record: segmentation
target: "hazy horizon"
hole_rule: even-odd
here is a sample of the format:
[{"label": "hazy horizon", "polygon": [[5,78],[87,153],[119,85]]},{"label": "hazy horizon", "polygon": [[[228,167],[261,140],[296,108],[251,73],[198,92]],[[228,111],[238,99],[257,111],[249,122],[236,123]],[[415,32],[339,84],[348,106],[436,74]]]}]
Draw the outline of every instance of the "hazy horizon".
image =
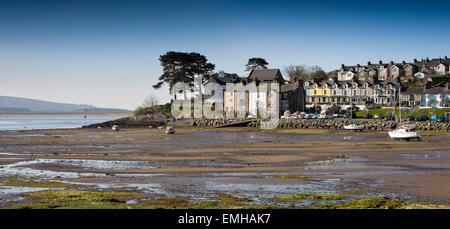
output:
[{"label": "hazy horizon", "polygon": [[450,18],[448,1],[315,1],[202,1],[120,1],[1,1],[0,9],[0,95],[43,100],[60,103],[89,104],[97,107],[120,108],[134,110],[150,93],[159,96],[161,104],[170,100],[167,87],[157,90],[152,89],[162,71],[158,58],[168,51],[197,52],[206,56],[210,62],[216,65],[215,71],[223,70],[230,73],[246,74],[244,65],[250,57],[264,57],[269,63],[269,68],[281,68],[293,64],[319,65],[326,71],[338,69],[340,64],[353,65],[382,60],[399,62],[428,57],[436,58],[450,55],[448,42]]}]

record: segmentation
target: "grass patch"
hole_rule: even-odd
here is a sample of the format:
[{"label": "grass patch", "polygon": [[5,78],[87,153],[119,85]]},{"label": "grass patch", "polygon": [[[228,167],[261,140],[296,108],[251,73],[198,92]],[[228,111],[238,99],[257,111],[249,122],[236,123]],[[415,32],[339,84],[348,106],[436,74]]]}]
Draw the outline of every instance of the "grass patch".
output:
[{"label": "grass patch", "polygon": [[362,198],[348,201],[340,203],[332,203],[314,204],[309,208],[318,209],[396,209],[401,208],[406,205],[402,202],[385,197],[377,197],[375,198]]},{"label": "grass patch", "polygon": [[[407,114],[403,108],[402,111],[402,117],[404,118],[411,115],[411,116],[418,117],[424,115],[431,119],[431,116],[435,114],[439,116],[439,117],[444,116],[446,112],[450,112],[450,109],[428,108],[430,109],[416,109],[408,113]],[[362,117],[364,114],[369,113],[374,117],[377,114],[382,114],[385,116],[390,116],[392,113],[393,109],[389,108],[387,109],[383,109],[379,108],[381,109],[371,109],[367,111],[359,111],[356,113],[357,117]],[[395,112],[397,117],[398,117],[398,107]]]},{"label": "grass patch", "polygon": [[7,186],[28,187],[33,187],[54,188],[70,188],[77,187],[77,185],[63,183],[54,181],[42,180],[38,178],[32,178],[34,177],[27,178],[21,177],[11,176],[9,177],[0,177],[0,182],[3,186]]},{"label": "grass patch", "polygon": [[293,194],[295,195],[291,195],[281,196],[276,199],[283,200],[301,200],[305,199],[318,200],[340,200],[344,198],[344,196],[335,194]]},{"label": "grass patch", "polygon": [[308,176],[294,175],[281,175],[279,176],[274,176],[274,178],[281,179],[307,179],[312,178]]}]

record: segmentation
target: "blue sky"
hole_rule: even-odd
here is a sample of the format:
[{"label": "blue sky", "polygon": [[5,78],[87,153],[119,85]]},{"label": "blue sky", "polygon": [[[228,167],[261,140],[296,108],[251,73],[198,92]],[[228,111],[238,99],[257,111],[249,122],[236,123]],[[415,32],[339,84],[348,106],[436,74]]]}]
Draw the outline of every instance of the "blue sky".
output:
[{"label": "blue sky", "polygon": [[216,65],[216,70],[245,75],[244,66],[249,57],[262,57],[269,61],[269,68],[280,68],[292,64],[319,65],[328,71],[339,68],[340,64],[364,64],[368,61],[375,62],[379,60],[410,61],[414,58],[450,56],[450,46],[448,41],[450,36],[450,3],[446,1],[273,1],[266,0],[254,1],[224,1],[218,0],[168,1],[0,1],[0,95],[16,96],[62,102],[89,104],[98,106],[134,109],[150,94],[156,94],[162,102],[170,100],[166,87],[156,91],[152,89],[162,71],[158,57],[168,51],[200,52]]}]

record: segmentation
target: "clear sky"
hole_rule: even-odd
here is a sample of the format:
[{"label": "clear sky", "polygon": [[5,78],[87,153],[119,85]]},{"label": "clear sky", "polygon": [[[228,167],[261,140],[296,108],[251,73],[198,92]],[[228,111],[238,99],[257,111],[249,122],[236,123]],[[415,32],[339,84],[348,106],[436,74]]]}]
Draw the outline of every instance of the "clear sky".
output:
[{"label": "clear sky", "polygon": [[283,1],[207,0],[183,1],[116,1],[112,0],[96,1],[17,1],[0,1],[0,95],[5,95],[108,107],[135,109],[150,94],[156,94],[162,102],[170,100],[166,87],[156,91],[152,89],[162,71],[158,57],[168,51],[199,52],[207,57],[209,61],[215,64],[217,70],[245,75],[244,67],[249,57],[262,57],[269,61],[269,68],[280,68],[292,64],[319,65],[327,71],[339,68],[340,64],[364,64],[368,61],[410,61],[414,58],[450,56],[450,1],[444,1]]}]

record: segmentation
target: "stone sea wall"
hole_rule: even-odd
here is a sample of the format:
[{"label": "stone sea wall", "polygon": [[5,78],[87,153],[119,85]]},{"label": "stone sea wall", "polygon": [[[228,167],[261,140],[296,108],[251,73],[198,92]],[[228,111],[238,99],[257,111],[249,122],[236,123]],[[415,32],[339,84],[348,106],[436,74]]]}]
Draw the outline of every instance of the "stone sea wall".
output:
[{"label": "stone sea wall", "polygon": [[[343,129],[343,126],[348,124],[352,121],[348,119],[297,119],[280,119],[278,127],[281,128],[301,128],[324,129]],[[373,130],[384,131],[394,129],[398,126],[395,121],[386,121],[370,119],[354,119],[353,121],[364,125],[366,130]],[[441,122],[433,121],[423,121],[421,122],[404,122],[401,124],[412,124],[416,125],[419,130],[448,131],[450,131],[450,123]],[[193,126],[208,126],[212,127],[241,122],[249,120],[250,119],[195,119]],[[246,125],[252,127],[260,127],[260,122],[263,120],[257,120],[255,119]]]}]

